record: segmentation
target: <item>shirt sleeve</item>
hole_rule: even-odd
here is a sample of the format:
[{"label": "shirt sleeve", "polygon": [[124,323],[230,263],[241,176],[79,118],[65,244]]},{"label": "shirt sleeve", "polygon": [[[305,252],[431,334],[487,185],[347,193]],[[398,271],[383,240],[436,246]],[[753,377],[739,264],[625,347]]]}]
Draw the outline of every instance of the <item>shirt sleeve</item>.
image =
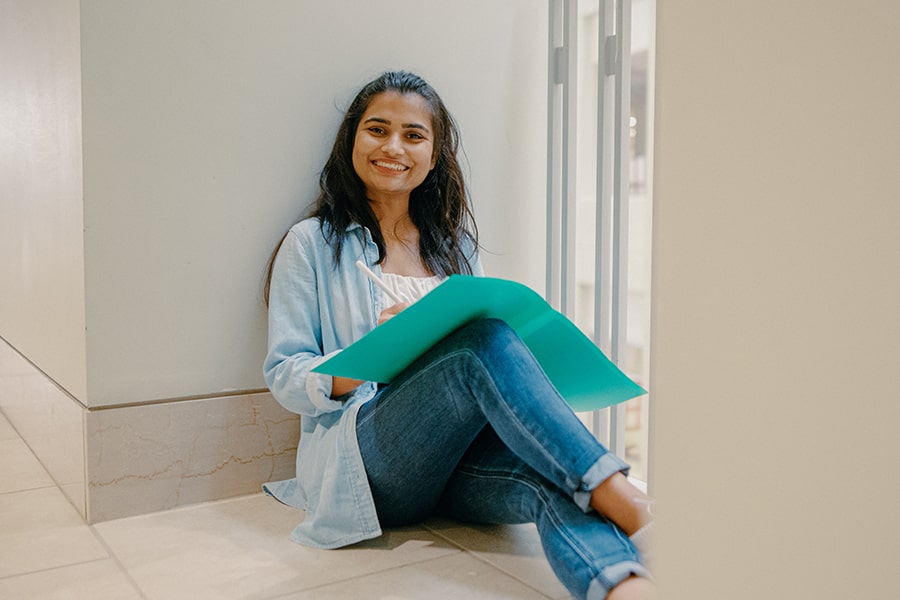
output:
[{"label": "shirt sleeve", "polygon": [[276,400],[286,409],[299,414],[316,417],[324,413],[340,410],[343,406],[341,402],[331,399],[332,377],[310,371],[330,356],[325,356],[322,347],[322,330],[313,247],[291,230],[284,240],[275,259],[270,285],[268,323],[268,350],[263,369],[266,383]]}]

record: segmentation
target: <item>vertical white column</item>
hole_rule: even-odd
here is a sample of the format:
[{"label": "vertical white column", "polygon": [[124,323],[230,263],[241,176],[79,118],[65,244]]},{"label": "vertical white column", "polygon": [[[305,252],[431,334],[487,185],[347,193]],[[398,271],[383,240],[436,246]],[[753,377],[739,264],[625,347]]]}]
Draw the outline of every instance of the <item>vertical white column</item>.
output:
[{"label": "vertical white column", "polygon": [[[630,173],[630,110],[631,0],[617,0],[616,4],[615,119],[615,150],[612,157],[614,178],[612,202],[613,206],[612,241],[611,338],[610,359],[617,364],[623,364],[627,342],[626,326],[628,289],[627,278],[628,267],[627,248],[628,216]],[[610,424],[610,450],[621,456],[625,455],[625,404],[619,404],[611,407]]]},{"label": "vertical white column", "polygon": [[577,102],[577,58],[578,0],[550,0],[550,8],[548,118],[548,148],[547,227],[547,301],[569,317],[574,314],[575,257]]}]

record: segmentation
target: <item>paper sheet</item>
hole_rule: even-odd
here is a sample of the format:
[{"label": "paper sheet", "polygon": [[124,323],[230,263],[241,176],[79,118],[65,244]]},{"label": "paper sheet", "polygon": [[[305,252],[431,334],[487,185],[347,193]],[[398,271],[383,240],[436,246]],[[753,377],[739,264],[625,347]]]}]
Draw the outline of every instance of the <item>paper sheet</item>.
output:
[{"label": "paper sheet", "polygon": [[388,383],[427,350],[446,336],[472,320],[480,318],[498,318],[509,324],[524,341],[557,389],[575,411],[588,411],[607,407],[647,393],[631,380],[601,352],[599,348],[568,319],[527,286],[512,281],[494,278],[453,275],[417,302],[316,368],[316,372],[377,382]]}]

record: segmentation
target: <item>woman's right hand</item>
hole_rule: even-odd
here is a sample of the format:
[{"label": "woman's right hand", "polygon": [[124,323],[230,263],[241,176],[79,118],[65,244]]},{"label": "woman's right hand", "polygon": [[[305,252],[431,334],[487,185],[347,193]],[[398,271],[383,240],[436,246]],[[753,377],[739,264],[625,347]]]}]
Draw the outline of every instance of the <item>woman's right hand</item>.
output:
[{"label": "woman's right hand", "polygon": [[380,325],[400,313],[400,312],[411,305],[408,303],[402,302],[393,305],[382,310],[380,314],[378,319],[377,324]]}]

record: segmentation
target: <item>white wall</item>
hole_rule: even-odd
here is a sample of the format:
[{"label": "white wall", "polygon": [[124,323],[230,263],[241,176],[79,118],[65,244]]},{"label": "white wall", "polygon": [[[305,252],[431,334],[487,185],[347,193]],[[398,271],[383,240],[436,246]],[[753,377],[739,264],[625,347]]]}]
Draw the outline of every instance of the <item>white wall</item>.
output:
[{"label": "white wall", "polygon": [[0,336],[83,402],[86,396],[81,121],[78,0],[30,0],[26,2],[0,1]]},{"label": "white wall", "polygon": [[898,80],[900,5],[893,2],[773,1],[731,3],[699,0],[658,4],[653,357],[654,441],[653,481],[661,527],[657,572],[666,599],[833,598],[900,598],[895,562],[900,552],[900,520],[895,512],[900,485],[896,474],[900,340],[900,276],[900,168],[900,86]]},{"label": "white wall", "polygon": [[333,2],[274,0],[262,3],[215,0],[167,1],[82,0],[81,13],[84,143],[84,202],[88,404],[97,406],[262,388],[261,365],[265,342],[265,315],[259,295],[263,269],[272,247],[313,196],[318,172],[328,152],[340,112],[360,86],[386,68],[406,68],[421,73],[437,87],[460,122],[471,169],[476,210],[487,251],[484,262],[491,273],[540,285],[543,280],[543,230],[540,220],[525,221],[525,211],[543,216],[546,112],[546,4],[544,0]]}]

